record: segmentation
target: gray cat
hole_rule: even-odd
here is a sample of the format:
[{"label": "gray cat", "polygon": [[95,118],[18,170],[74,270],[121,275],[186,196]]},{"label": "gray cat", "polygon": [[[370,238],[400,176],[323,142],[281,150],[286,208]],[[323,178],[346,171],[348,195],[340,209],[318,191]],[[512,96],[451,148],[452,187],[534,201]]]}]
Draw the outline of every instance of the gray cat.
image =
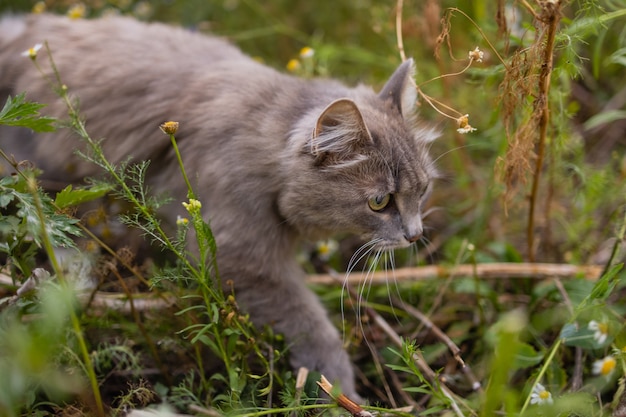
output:
[{"label": "gray cat", "polygon": [[[101,138],[105,154],[116,164],[130,156],[138,160],[151,159],[147,182],[153,190],[170,194],[178,203],[168,205],[161,214],[165,222],[173,223],[178,216],[186,214],[180,202],[186,201],[186,192],[170,142],[157,128],[164,120],[181,122],[177,138],[185,164],[213,230],[218,245],[218,266],[223,280],[234,280],[237,300],[257,325],[270,324],[289,341],[291,366],[312,368],[339,383],[345,394],[357,398],[352,367],[339,335],[319,301],[304,284],[305,273],[295,260],[296,245],[304,239],[323,239],[339,233],[353,233],[372,243],[375,249],[406,247],[422,235],[421,210],[436,172],[426,150],[435,135],[430,129],[418,127],[413,115],[417,92],[412,82],[413,60],[401,64],[378,95],[364,85],[352,89],[332,80],[305,80],[282,74],[254,61],[223,40],[159,24],[145,24],[123,17],[110,17],[91,21],[44,15],[4,18],[0,24],[0,100],[26,90],[28,99],[50,104],[43,112],[56,117],[66,118],[67,110],[28,58],[20,55],[37,43],[48,42],[62,79],[73,96],[79,99],[81,114],[92,137]],[[98,168],[72,154],[81,142],[67,130],[39,136],[23,130],[5,128],[0,131],[0,147],[19,158],[31,160],[44,170],[44,179],[65,183],[81,181],[85,176],[98,176]],[[39,56],[38,63],[51,75],[47,56]]]}]

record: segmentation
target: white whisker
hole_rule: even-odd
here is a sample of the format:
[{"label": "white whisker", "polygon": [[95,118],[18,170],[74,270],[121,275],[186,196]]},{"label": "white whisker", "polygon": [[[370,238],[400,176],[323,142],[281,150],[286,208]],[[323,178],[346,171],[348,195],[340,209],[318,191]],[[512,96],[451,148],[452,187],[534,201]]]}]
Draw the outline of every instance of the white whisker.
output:
[{"label": "white whisker", "polygon": [[465,145],[456,147],[448,150],[440,155],[431,162],[431,165],[435,166],[438,161],[445,156],[455,151],[473,146],[476,146],[471,144],[467,144]]},{"label": "white whisker", "polygon": [[[347,289],[348,281],[347,277],[363,259],[369,259],[372,251],[375,250],[377,244],[384,240],[380,238],[376,238],[364,244],[356,250],[349,261],[341,291],[341,304],[340,306],[342,318],[345,317],[344,302],[343,304],[344,294],[347,292],[349,300],[351,297],[350,293]],[[360,301],[362,297],[361,290],[363,283],[359,283],[359,287],[357,290],[359,300],[357,300],[356,307],[353,307],[356,314],[358,324],[362,332],[362,323],[359,317],[360,305],[361,307]],[[369,271],[366,275],[365,281],[367,281],[369,275]],[[343,337],[345,338],[345,326]]]},{"label": "white whisker", "polygon": [[[363,282],[359,283],[358,298],[356,305],[356,310],[357,318],[361,316],[360,313],[363,309],[362,307],[366,300],[368,299],[371,288],[371,278],[376,270],[383,250],[374,246],[371,246],[368,251],[368,265]],[[369,344],[369,343],[365,336],[365,330],[363,327],[363,320],[357,319],[358,324],[364,339],[365,343]]]},{"label": "white whisker", "polygon": [[442,211],[444,209],[441,207],[430,207],[429,209],[423,212],[421,216],[422,218],[422,220],[426,218],[433,213],[438,211]]}]

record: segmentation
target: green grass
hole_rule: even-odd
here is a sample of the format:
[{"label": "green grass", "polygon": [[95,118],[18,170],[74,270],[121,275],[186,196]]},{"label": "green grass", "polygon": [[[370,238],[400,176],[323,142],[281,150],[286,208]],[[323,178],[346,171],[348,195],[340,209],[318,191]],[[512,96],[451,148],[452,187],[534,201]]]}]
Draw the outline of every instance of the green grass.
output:
[{"label": "green grass", "polygon": [[[622,244],[626,230],[626,179],[624,89],[626,2],[566,2],[554,19],[534,20],[529,9],[516,2],[520,22],[502,33],[493,1],[404,1],[400,22],[404,52],[417,60],[416,83],[422,92],[420,116],[441,128],[442,136],[432,147],[444,177],[432,195],[428,237],[417,253],[397,253],[397,269],[414,268],[409,278],[363,290],[368,298],[356,314],[336,283],[314,285],[338,326],[344,326],[348,349],[358,369],[360,391],[368,398],[374,412],[412,406],[393,413],[401,415],[611,415],[624,401],[626,310]],[[166,236],[152,214],[161,201],[143,188],[143,165],[112,167],[88,134],[64,89],[58,90],[67,101],[70,124],[91,147],[90,157],[112,178],[112,183],[70,188],[50,198],[36,186],[37,172],[15,163],[19,175],[0,178],[0,251],[8,266],[0,290],[0,415],[103,414],[123,415],[125,409],[164,403],[188,414],[213,413],[258,416],[269,414],[342,413],[336,405],[311,404],[316,374],[301,388],[287,365],[284,341],[268,329],[254,329],[232,299],[221,292],[211,232],[193,201],[200,190],[189,189],[189,222],[180,224],[177,237]],[[232,1],[143,2],[103,2],[87,4],[92,16],[114,10],[212,31],[229,37],[248,53],[285,72],[288,65],[302,76],[331,76],[352,83],[363,81],[379,87],[400,60],[395,2],[268,2]],[[76,234],[92,239],[85,225],[72,217],[72,208],[106,193],[125,200],[131,208],[123,219],[173,255],[168,269],[134,262],[132,254],[111,250],[99,260],[100,290],[96,296],[78,296],[69,283],[72,275],[56,264],[51,246],[72,246]],[[52,129],[54,122],[39,115],[40,106],[19,96],[0,111],[0,124],[19,124],[38,130]],[[540,274],[528,261],[570,266],[596,264],[592,272]],[[53,278],[25,284],[39,263],[34,255],[43,247],[53,264]],[[323,265],[343,269],[354,244],[346,239]],[[184,250],[186,233],[194,229],[203,258],[192,263]],[[457,120],[466,113],[475,133],[458,134]],[[468,53],[477,47],[485,53],[481,62],[468,62]],[[431,263],[441,267],[439,274],[417,279]],[[31,2],[14,2],[13,9],[30,10]],[[314,48],[314,57],[300,57],[302,47]],[[485,264],[502,263],[497,272],[486,273]],[[65,13],[65,5],[49,2],[49,9]],[[535,15],[551,15],[532,2]],[[512,263],[526,269],[521,273],[506,268]],[[535,399],[549,397],[552,403],[534,404]],[[303,248],[304,259],[316,250]],[[168,135],[176,147],[175,132]]]}]

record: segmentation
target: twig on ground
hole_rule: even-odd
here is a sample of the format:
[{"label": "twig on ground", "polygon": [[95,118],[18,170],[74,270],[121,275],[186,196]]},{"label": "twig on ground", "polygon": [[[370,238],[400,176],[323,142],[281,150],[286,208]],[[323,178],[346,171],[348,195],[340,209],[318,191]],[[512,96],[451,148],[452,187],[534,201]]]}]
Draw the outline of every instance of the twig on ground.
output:
[{"label": "twig on ground", "polygon": [[[373,363],[377,373],[381,376],[381,382],[384,390],[384,394],[387,398],[392,408],[397,408],[398,406],[396,401],[394,397],[389,384],[384,376],[385,375],[379,354],[373,345],[369,343],[366,343],[370,351]],[[400,389],[398,392],[404,393]]]},{"label": "twig on ground", "polygon": [[[299,367],[296,378],[294,400],[296,405],[300,405],[302,396],[305,386],[309,371],[306,367]],[[293,417],[297,417],[298,413],[294,410],[290,415]]]},{"label": "twig on ground", "polygon": [[[446,386],[444,382],[437,378],[436,374],[428,365],[422,354],[419,351],[414,353],[413,360],[425,376],[431,380],[438,380],[441,391],[450,401],[450,405],[454,412],[459,417],[463,417],[464,415],[460,409],[455,398],[455,396],[450,389]],[[368,315],[373,318],[374,322],[383,330],[396,346],[401,347],[402,345],[402,339],[391,327],[377,312],[370,308],[366,308]]]},{"label": "twig on ground", "polygon": [[365,410],[360,406],[351,400],[343,394],[336,395],[333,391],[333,387],[331,383],[322,375],[317,383],[320,388],[328,395],[334,400],[336,401],[338,405],[350,412],[352,416],[357,417],[373,417],[373,414]]},{"label": "twig on ground", "polygon": [[[570,278],[583,275],[588,280],[597,280],[600,276],[603,267],[594,265],[582,266],[563,264],[535,263],[486,263],[484,264],[465,264],[453,266],[434,265],[409,268],[400,268],[393,271],[393,278],[397,281],[415,281],[439,278],[446,278],[475,277],[481,279],[492,278],[496,279],[517,278],[542,279],[558,277],[563,278]],[[366,282],[371,285],[382,284],[387,284],[390,276],[389,271],[381,271],[377,272],[353,272],[342,278],[342,282],[349,284],[355,284]],[[307,282],[312,284],[333,285],[337,284],[337,278],[331,274],[309,275]]]},{"label": "twig on ground", "polygon": [[[393,274],[394,281],[414,281],[445,278],[449,277],[456,278],[475,276],[480,279],[490,279],[523,278],[534,279],[559,278],[572,278],[578,276],[582,276],[590,280],[597,280],[601,275],[603,267],[594,265],[584,266],[579,266],[564,264],[496,263],[488,264],[465,264],[452,267],[440,266],[427,266],[396,269]],[[157,310],[169,308],[176,303],[177,299],[174,295],[161,292],[148,292],[144,293],[132,293],[135,311]],[[130,312],[130,303],[126,294],[118,293],[96,292],[90,306],[98,311],[116,310],[126,313]],[[357,284],[367,281],[369,285],[388,285],[389,272],[382,272],[363,273],[353,272],[347,277],[342,277],[338,280],[347,284]],[[319,274],[309,275],[307,279],[308,284],[329,285],[338,285],[337,273],[333,274]],[[9,275],[0,274],[0,286],[14,287],[14,285]]]},{"label": "twig on ground", "polygon": [[461,356],[461,350],[449,337],[424,314],[414,307],[405,303],[401,300],[394,297],[392,301],[394,305],[399,304],[408,313],[422,322],[426,328],[430,330],[438,339],[446,345],[459,365],[461,370],[471,384],[473,390],[481,392],[482,390],[482,385],[475,376],[470,367],[466,365]]}]

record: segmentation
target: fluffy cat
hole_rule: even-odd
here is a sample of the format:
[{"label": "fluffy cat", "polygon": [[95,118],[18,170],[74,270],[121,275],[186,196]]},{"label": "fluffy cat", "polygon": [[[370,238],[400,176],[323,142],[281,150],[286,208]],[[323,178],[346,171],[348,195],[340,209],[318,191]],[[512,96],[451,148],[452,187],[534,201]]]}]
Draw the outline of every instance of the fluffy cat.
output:
[{"label": "fluffy cat", "polygon": [[[172,148],[157,126],[168,119],[181,122],[177,137],[182,156],[217,240],[219,268],[223,281],[234,280],[237,300],[257,325],[270,324],[289,341],[291,366],[313,368],[340,384],[344,393],[357,398],[350,359],[342,347],[342,339],[318,300],[304,284],[304,272],[294,258],[297,245],[302,239],[323,239],[339,233],[353,233],[372,243],[377,250],[407,247],[422,235],[422,207],[436,172],[427,151],[434,134],[429,128],[417,127],[413,115],[417,92],[411,82],[413,60],[401,64],[378,94],[364,86],[350,88],[331,80],[307,80],[285,75],[254,61],[223,40],[163,25],[141,23],[128,18],[110,17],[89,21],[49,15],[6,16],[0,24],[0,99],[26,91],[28,99],[49,104],[42,112],[63,119],[68,112],[28,57],[20,55],[37,43],[47,41],[67,90],[79,100],[81,114],[92,137],[102,138],[105,155],[116,164],[130,156],[137,160],[151,160],[146,183],[156,192],[170,194],[176,201],[160,213],[165,222],[173,223],[178,215],[186,215],[181,203],[187,195]],[[80,182],[85,176],[98,176],[98,168],[74,155],[72,151],[82,143],[67,130],[45,135],[7,127],[0,129],[0,147],[17,158],[31,160],[45,172],[43,178],[63,183]],[[52,74],[46,55],[36,58],[47,74]]]}]

